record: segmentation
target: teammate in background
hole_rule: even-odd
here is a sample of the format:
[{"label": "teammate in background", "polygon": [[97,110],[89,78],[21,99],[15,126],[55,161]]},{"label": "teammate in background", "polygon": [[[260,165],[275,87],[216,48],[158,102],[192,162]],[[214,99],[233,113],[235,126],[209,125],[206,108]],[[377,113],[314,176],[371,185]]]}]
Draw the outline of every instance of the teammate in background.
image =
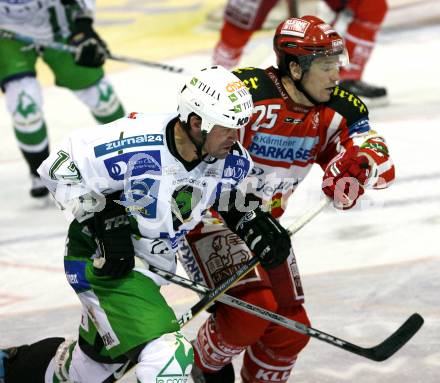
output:
[{"label": "teammate in background", "polygon": [[[274,48],[277,58],[277,66],[265,69],[249,68],[237,69],[234,73],[246,84],[252,95],[254,103],[254,113],[240,140],[248,150],[254,162],[253,174],[258,180],[254,192],[276,219],[282,216],[288,199],[311,169],[314,162],[323,168],[322,191],[333,200],[336,208],[351,209],[366,188],[385,188],[394,178],[394,167],[383,138],[370,128],[367,108],[357,96],[337,86],[340,67],[347,58],[342,38],[326,23],[314,16],[287,19],[279,25],[274,35]],[[241,376],[243,383],[287,382],[300,352],[308,342],[307,337],[220,303],[216,303],[215,310],[201,327],[193,344],[195,352],[194,380],[198,383],[233,383],[235,376],[231,360],[245,350]],[[186,236],[187,242],[180,250],[181,260],[193,280],[213,286],[226,277],[250,257],[251,253],[245,244],[213,217],[209,219]],[[294,252],[280,267],[265,270],[259,267],[227,293],[307,325],[309,320],[303,306],[304,294]]]},{"label": "teammate in background", "polygon": [[41,182],[36,169],[49,154],[48,136],[42,106],[43,102],[41,89],[36,77],[36,62],[39,57],[49,66],[55,77],[56,85],[70,89],[89,109],[96,121],[100,123],[107,123],[124,116],[124,110],[110,83],[105,77],[102,66],[108,51],[106,45],[93,28],[94,0],[29,0],[25,1],[5,0],[0,2],[0,28],[29,36],[38,40],[58,41],[76,46],[79,52],[74,56],[69,53],[46,49],[36,46],[29,46],[22,42],[0,38],[0,86],[5,94],[6,105],[11,117],[18,145],[29,167],[32,183],[30,193],[32,197],[44,197],[49,193]]},{"label": "teammate in background", "polygon": [[[0,360],[5,366],[5,383],[68,381],[82,383],[97,383],[112,381],[128,360],[137,365],[136,374],[139,382],[186,381],[193,362],[193,348],[179,332],[179,325],[173,312],[159,292],[160,286],[168,282],[148,270],[149,264],[175,273],[177,241],[198,224],[205,210],[214,205],[235,233],[242,237],[259,258],[264,267],[275,267],[285,261],[291,249],[289,236],[274,218],[254,203],[252,209],[240,209],[237,200],[247,205],[253,202],[237,189],[253,166],[248,153],[237,141],[237,130],[249,121],[253,107],[251,94],[237,77],[222,67],[215,66],[196,73],[185,84],[180,92],[179,113],[144,115],[134,113],[103,128],[82,130],[75,133],[45,160],[38,170],[42,180],[62,207],[71,210],[75,217],[69,228],[64,264],[67,279],[81,301],[83,311],[78,341],[65,341],[61,338],[50,338],[29,346],[6,350]],[[143,260],[147,267],[134,269],[134,256]]]},{"label": "teammate in background", "polygon": [[[386,98],[387,92],[385,88],[367,84],[361,80],[364,69],[369,59],[375,43],[376,36],[385,17],[388,8],[385,0],[323,0],[335,13],[335,19],[328,22],[335,24],[341,14],[350,19],[344,37],[350,60],[350,64],[340,71],[340,85],[349,91],[355,93],[359,96],[379,104]],[[229,0],[226,6],[224,14],[224,22],[221,32],[220,40],[215,47],[213,55],[213,63],[222,65],[229,68],[235,67],[238,63],[242,54],[244,47],[254,32],[260,29],[270,10],[277,4],[279,0]]]}]

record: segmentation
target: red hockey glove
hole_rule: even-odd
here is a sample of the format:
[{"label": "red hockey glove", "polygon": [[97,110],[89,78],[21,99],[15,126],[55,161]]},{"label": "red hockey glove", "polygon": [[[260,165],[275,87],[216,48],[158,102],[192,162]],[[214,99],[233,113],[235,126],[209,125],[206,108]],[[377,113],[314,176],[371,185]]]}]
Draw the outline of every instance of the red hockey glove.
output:
[{"label": "red hockey glove", "polygon": [[322,189],[325,194],[332,199],[336,208],[343,209],[349,209],[355,205],[357,200],[364,192],[364,186],[368,180],[370,172],[370,165],[367,157],[359,154],[359,146],[353,146],[344,152],[338,155],[335,159],[330,162],[325,171],[323,178]]}]

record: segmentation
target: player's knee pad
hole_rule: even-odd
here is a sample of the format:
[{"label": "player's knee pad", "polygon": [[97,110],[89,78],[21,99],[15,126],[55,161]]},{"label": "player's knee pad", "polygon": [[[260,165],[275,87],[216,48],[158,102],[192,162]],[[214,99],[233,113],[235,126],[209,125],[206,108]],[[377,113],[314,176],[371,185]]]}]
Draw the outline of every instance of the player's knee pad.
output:
[{"label": "player's knee pad", "polygon": [[[279,342],[277,349],[280,355],[298,355],[308,343],[310,339],[308,336],[299,333],[295,333],[285,327],[274,324],[266,331],[265,338],[271,339],[275,344]],[[303,306],[300,305],[295,307],[286,307],[278,309],[278,314],[286,317],[294,321],[299,322],[307,326],[312,325]],[[283,339],[288,341],[282,343]]]},{"label": "player's knee pad", "polygon": [[[280,382],[287,382],[297,359],[298,355],[308,342],[310,338],[302,334],[296,333],[282,326],[271,324],[259,341],[246,349],[241,374],[243,382],[266,383],[275,381]],[[298,306],[279,309],[278,313],[288,318],[302,323],[306,325],[311,325],[303,307]]]},{"label": "player's knee pad", "polygon": [[95,84],[85,89],[73,91],[74,93],[90,110],[97,121],[101,123],[108,123],[124,116],[124,111],[120,101],[114,90],[113,86],[106,78],[102,78]]},{"label": "player's knee pad", "polygon": [[[223,304],[219,304],[216,308],[215,323],[216,332],[220,335],[225,342],[232,345],[245,347],[254,343],[262,336],[269,324],[267,321],[238,309]],[[276,312],[278,307],[277,303],[272,292],[269,288],[258,288],[256,289],[247,289],[236,293],[232,293],[233,296],[257,306],[261,307],[269,311]]]},{"label": "player's knee pad", "polygon": [[48,144],[47,135],[42,109],[43,102],[41,88],[35,77],[25,77],[15,80],[11,80],[5,84],[5,96],[7,108],[12,118],[14,129],[20,148],[27,152],[39,152],[45,148]]},{"label": "player's knee pad", "polygon": [[101,383],[105,381],[121,368],[123,364],[119,363],[110,364],[100,363],[92,359],[83,352],[76,341],[72,340],[67,340],[60,344],[53,359],[51,361],[46,371],[45,378],[45,383],[50,383],[56,381],[62,383],[87,382],[88,383]]},{"label": "player's knee pad", "polygon": [[194,351],[196,364],[204,372],[212,373],[220,370],[224,366],[230,363],[234,357],[240,354],[244,350],[244,346],[235,346],[224,341],[221,333],[217,332],[213,316],[211,315],[199,329],[196,340],[194,342]]},{"label": "player's knee pad", "polygon": [[141,351],[138,358],[138,363],[136,367],[136,375],[139,382],[144,383],[149,383],[153,382],[160,383],[186,383],[188,379],[194,360],[194,352],[191,345],[180,332],[175,332],[162,335],[162,336],[149,342]]}]

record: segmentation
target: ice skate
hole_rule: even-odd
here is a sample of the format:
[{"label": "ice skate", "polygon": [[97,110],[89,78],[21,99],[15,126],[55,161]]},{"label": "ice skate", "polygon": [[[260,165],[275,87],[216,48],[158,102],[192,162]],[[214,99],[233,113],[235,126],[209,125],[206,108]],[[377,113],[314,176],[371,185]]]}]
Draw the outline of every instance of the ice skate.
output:
[{"label": "ice skate", "polygon": [[40,177],[36,176],[32,174],[31,177],[31,186],[30,193],[31,197],[36,198],[42,198],[48,196],[48,190],[43,184],[41,181]]},{"label": "ice skate", "polygon": [[233,383],[235,380],[235,376],[233,366],[230,362],[218,371],[214,373],[205,373],[194,364],[191,372],[191,376],[194,382],[195,383]]}]

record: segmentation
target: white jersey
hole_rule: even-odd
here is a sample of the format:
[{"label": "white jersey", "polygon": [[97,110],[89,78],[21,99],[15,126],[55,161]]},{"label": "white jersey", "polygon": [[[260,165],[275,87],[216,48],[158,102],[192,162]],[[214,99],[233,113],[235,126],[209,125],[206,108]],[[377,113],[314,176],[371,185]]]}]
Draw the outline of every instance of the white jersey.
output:
[{"label": "white jersey", "polygon": [[124,191],[121,203],[127,207],[136,221],[140,236],[148,239],[163,238],[174,251],[177,246],[177,240],[201,221],[203,215],[223,190],[237,187],[252,169],[252,161],[246,150],[238,143],[234,145],[230,154],[224,159],[206,158],[191,169],[187,170],[184,164],[171,153],[169,147],[173,141],[173,126],[176,120],[174,115],[168,114],[146,115],[132,113],[129,117],[123,118],[109,124],[75,132],[45,160],[38,170],[43,182],[62,206],[71,207],[78,221],[91,217],[90,213],[101,209],[86,204],[96,202],[96,196],[108,195],[116,191]]},{"label": "white jersey", "polygon": [[[55,34],[65,37],[69,36],[70,32],[68,19],[65,11],[65,7],[61,4],[61,0],[0,0],[0,28],[31,37],[35,39],[49,41],[54,39]],[[95,8],[95,0],[80,0],[76,2],[82,13],[93,16]]]}]

